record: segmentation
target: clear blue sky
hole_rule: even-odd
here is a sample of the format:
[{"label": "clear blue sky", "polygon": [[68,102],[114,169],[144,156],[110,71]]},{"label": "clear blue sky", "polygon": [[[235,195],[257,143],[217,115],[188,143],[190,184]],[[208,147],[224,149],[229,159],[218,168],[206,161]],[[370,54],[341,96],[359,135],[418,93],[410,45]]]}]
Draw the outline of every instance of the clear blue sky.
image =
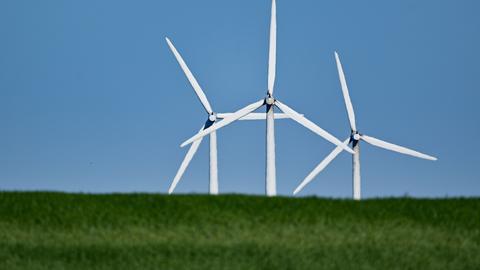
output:
[{"label": "clear blue sky", "polygon": [[[49,190],[95,192],[166,192],[187,150],[178,146],[197,131],[207,116],[165,42],[165,35],[170,37],[203,87],[215,112],[233,111],[263,97],[266,91],[270,1],[179,0],[175,1],[0,1],[0,190]],[[362,192],[365,197],[410,195],[415,196],[480,196],[479,152],[480,114],[478,103],[480,96],[480,31],[480,1],[355,1],[277,0],[278,42],[276,97],[341,139],[349,135],[349,126],[336,70],[333,52],[338,49],[345,70],[360,132],[437,156],[438,162],[424,161],[362,144]],[[265,122],[241,122],[218,131],[220,192],[264,194]],[[334,146],[291,120],[276,121],[277,171],[278,193],[288,196],[300,182]],[[351,156],[344,152],[300,194],[343,197],[351,197]],[[208,141],[204,141],[178,187],[177,192],[205,193],[208,189]]]}]

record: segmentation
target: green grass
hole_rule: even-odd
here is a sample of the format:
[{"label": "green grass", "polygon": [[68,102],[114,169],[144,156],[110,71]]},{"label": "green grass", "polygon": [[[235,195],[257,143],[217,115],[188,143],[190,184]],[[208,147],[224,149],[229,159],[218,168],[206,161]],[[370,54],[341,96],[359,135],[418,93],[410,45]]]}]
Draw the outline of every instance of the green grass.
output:
[{"label": "green grass", "polygon": [[360,202],[313,198],[272,198],[233,195],[221,196],[173,196],[138,194],[88,195],[79,194],[0,192],[0,269],[252,269],[480,269],[480,199],[455,199],[421,200],[409,198],[368,200]]}]

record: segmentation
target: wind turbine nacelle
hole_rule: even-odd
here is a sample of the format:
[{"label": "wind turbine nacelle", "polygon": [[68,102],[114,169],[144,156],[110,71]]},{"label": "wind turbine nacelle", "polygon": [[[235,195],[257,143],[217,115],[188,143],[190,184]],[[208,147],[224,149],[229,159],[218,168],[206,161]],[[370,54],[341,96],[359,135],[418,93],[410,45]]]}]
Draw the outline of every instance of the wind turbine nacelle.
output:
[{"label": "wind turbine nacelle", "polygon": [[211,115],[210,114],[208,118],[211,122],[215,122],[217,118],[216,114],[212,114]]},{"label": "wind turbine nacelle", "polygon": [[265,104],[272,105],[273,105],[275,101],[274,98],[270,97],[267,97],[265,101],[267,103]]}]

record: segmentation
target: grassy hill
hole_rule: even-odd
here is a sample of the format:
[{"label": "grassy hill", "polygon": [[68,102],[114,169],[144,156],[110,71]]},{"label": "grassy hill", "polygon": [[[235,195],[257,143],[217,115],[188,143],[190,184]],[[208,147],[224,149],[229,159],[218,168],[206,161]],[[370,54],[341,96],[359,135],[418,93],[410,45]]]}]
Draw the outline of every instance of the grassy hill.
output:
[{"label": "grassy hill", "polygon": [[480,269],[480,199],[442,199],[438,200],[392,199],[367,200],[360,202],[313,198],[271,198],[233,195],[219,196],[173,196],[138,194],[89,195],[79,194],[0,192],[0,269],[252,269]]}]

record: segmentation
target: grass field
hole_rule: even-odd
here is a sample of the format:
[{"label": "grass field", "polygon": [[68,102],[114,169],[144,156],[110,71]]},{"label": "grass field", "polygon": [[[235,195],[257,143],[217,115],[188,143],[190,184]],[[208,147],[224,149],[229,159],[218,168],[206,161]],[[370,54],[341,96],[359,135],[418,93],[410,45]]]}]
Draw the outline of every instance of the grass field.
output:
[{"label": "grass field", "polygon": [[272,198],[233,195],[219,196],[173,196],[138,194],[88,195],[79,194],[0,192],[0,269],[252,269],[480,269],[480,199],[441,199],[437,200],[395,199],[368,200],[359,202],[316,198]]}]

